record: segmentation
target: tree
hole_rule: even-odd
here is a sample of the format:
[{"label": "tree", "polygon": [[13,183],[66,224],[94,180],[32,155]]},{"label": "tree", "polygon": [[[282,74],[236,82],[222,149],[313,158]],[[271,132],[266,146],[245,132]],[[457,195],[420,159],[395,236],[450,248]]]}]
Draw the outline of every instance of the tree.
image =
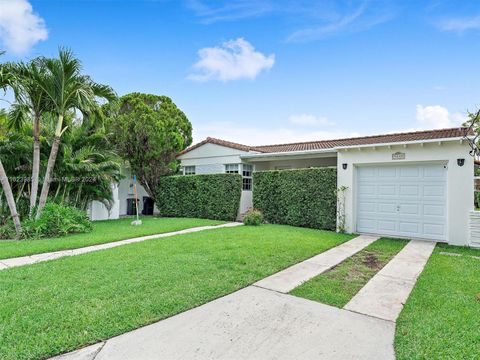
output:
[{"label": "tree", "polygon": [[44,58],[39,60],[46,71],[36,74],[33,79],[44,92],[47,100],[50,104],[51,112],[55,115],[57,119],[54,137],[45,173],[37,211],[36,218],[39,218],[44,207],[49,193],[50,185],[59,147],[61,137],[65,130],[64,123],[65,114],[69,111],[79,111],[83,113],[92,113],[98,111],[99,105],[96,98],[102,98],[109,101],[114,100],[116,96],[112,88],[108,86],[95,83],[90,77],[81,74],[82,68],[81,62],[76,58],[70,50],[60,49],[58,59],[54,59]]},{"label": "tree", "polygon": [[10,114],[10,126],[20,130],[24,123],[31,120],[33,124],[33,155],[31,179],[30,200],[29,215],[31,216],[37,200],[39,182],[40,162],[40,125],[43,114],[49,110],[49,104],[44,91],[34,79],[44,76],[44,69],[40,60],[34,60],[27,63],[18,63],[12,68],[15,72],[16,76],[12,86],[14,90],[16,102],[12,107]]},{"label": "tree", "polygon": [[132,171],[138,178],[139,182],[151,197],[155,199],[160,177],[174,173],[178,169],[177,154],[192,143],[192,125],[186,116],[168,97],[149,94],[131,93],[120,98],[117,109],[112,116],[112,126],[115,142],[120,156],[128,161]]},{"label": "tree", "polygon": [[[2,186],[11,215],[15,228],[17,236],[18,238],[21,234],[22,229],[19,216],[17,210],[15,201],[8,177],[5,170],[2,162],[0,158],[0,182]],[[4,90],[12,83],[13,77],[6,64],[0,64],[0,88]],[[0,51],[0,55],[4,54]]]}]

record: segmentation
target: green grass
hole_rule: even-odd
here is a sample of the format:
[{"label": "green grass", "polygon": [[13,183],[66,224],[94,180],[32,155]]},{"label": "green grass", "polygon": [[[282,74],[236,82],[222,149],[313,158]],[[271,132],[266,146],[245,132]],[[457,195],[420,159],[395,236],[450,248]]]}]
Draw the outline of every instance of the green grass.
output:
[{"label": "green grass", "polygon": [[[480,250],[437,245],[423,272],[419,278],[397,322],[395,345],[397,359],[480,359],[480,260],[470,256],[480,256]],[[462,254],[464,256],[456,257],[443,255],[439,252],[450,252]]]},{"label": "green grass", "polygon": [[0,271],[0,359],[29,359],[42,358],[69,351],[125,332],[176,314],[237,290],[267,276],[352,238],[352,236],[325,231],[277,225],[264,225],[256,227],[247,226],[211,230],[142,242],[102,251]]},{"label": "green grass", "polygon": [[70,249],[111,242],[136,237],[181,230],[198,226],[213,225],[217,225],[225,222],[215,220],[184,218],[172,218],[142,217],[142,226],[130,226],[133,219],[129,217],[116,220],[99,221],[93,222],[93,229],[90,233],[73,234],[62,237],[33,240],[0,240],[0,259],[4,259],[48,252]]},{"label": "green grass", "polygon": [[314,278],[291,291],[290,294],[312,300],[335,306],[341,308],[346,305],[355,294],[382,268],[405,246],[408,241],[382,238],[376,241],[361,251],[330,270]]}]

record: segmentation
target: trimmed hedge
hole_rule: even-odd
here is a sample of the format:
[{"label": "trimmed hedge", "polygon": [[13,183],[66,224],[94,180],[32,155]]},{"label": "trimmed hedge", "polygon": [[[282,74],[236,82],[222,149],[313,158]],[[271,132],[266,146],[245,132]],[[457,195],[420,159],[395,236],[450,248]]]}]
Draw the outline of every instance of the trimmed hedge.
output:
[{"label": "trimmed hedge", "polygon": [[242,177],[238,174],[208,174],[206,175],[168,176],[160,179],[159,188],[156,200],[156,205],[159,210],[160,215],[170,217],[185,217],[210,219],[232,221],[236,219],[238,213],[242,188]]},{"label": "trimmed hedge", "polygon": [[335,168],[314,168],[308,169],[271,171],[257,172],[253,174],[253,200],[254,208],[261,210],[266,221],[270,223],[283,224],[329,230],[336,230],[337,199],[336,195],[337,181],[337,172]]}]

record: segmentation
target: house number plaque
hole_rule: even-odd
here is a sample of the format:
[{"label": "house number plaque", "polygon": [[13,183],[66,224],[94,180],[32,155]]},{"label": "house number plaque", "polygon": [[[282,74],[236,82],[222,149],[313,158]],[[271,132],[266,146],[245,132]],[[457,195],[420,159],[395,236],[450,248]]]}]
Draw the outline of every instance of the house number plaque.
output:
[{"label": "house number plaque", "polygon": [[399,152],[397,152],[392,154],[392,160],[405,160],[405,153]]}]

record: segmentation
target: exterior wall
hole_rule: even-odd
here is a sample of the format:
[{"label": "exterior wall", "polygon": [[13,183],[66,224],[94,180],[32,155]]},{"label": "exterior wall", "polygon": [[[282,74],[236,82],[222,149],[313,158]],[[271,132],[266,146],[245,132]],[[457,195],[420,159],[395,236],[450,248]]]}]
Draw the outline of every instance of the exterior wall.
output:
[{"label": "exterior wall", "polygon": [[88,215],[91,221],[104,220],[113,220],[119,218],[119,191],[117,185],[112,185],[112,193],[114,202],[111,210],[109,211],[103,203],[97,201],[93,201],[90,205],[88,211]]},{"label": "exterior wall", "polygon": [[240,206],[239,211],[238,218],[241,218],[241,215],[245,213],[248,210],[253,207],[253,191],[242,191],[240,202]]},{"label": "exterior wall", "polygon": [[288,168],[293,169],[307,168],[314,167],[337,166],[337,157],[317,157],[319,158],[299,159],[286,159],[282,160],[262,161],[255,161],[255,170],[260,171],[282,169]]},{"label": "exterior wall", "polygon": [[196,174],[225,173],[224,164],[232,164],[241,163],[240,154],[247,154],[247,152],[208,143],[200,147],[178,157],[182,166],[196,166]]},{"label": "exterior wall", "polygon": [[[447,215],[448,221],[447,242],[454,245],[467,245],[469,240],[469,213],[473,208],[473,178],[474,166],[473,159],[469,154],[470,147],[466,143],[454,142],[437,143],[413,144],[406,147],[401,145],[388,147],[381,147],[365,149],[358,149],[338,150],[338,186],[344,186],[348,188],[345,194],[345,218],[346,232],[356,232],[355,195],[356,171],[358,165],[380,165],[384,164],[393,165],[410,164],[426,162],[442,162],[447,164]],[[392,154],[399,151],[405,154],[405,160],[392,160]],[[465,159],[465,164],[461,167],[457,165],[457,158]],[[344,163],[348,164],[346,171],[341,167]]]},{"label": "exterior wall", "polygon": [[480,248],[480,211],[471,211],[469,215],[469,245],[473,247],[477,247]]},{"label": "exterior wall", "polygon": [[[118,186],[119,198],[119,215],[123,216],[127,215],[127,199],[134,198],[133,183],[133,178],[128,170],[124,171],[125,178],[121,180]],[[150,197],[146,191],[137,181],[137,191],[139,202],[139,213],[143,212],[143,197]],[[154,210],[154,214],[158,214],[158,210],[155,205]]]}]

